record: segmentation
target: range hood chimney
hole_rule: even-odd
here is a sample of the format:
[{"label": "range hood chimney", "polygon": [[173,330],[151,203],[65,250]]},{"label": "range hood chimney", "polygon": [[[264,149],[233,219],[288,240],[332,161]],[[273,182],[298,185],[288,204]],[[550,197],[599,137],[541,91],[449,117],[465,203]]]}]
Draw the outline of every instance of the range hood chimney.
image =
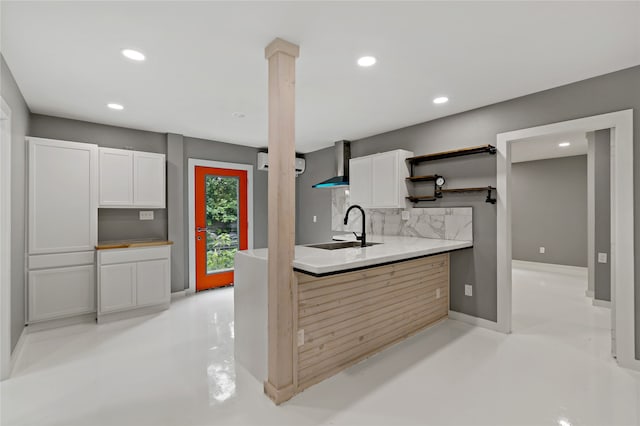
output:
[{"label": "range hood chimney", "polygon": [[321,182],[313,185],[313,188],[328,188],[345,187],[349,186],[349,161],[351,157],[350,145],[350,141],[342,140],[335,142],[335,146],[336,176]]}]

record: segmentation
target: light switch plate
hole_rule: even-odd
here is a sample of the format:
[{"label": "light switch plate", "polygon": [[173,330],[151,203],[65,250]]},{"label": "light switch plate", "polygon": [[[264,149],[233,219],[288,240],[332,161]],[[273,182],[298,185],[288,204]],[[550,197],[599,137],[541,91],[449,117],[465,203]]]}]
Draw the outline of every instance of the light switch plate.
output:
[{"label": "light switch plate", "polygon": [[437,288],[436,291],[436,299],[439,299],[441,296],[441,292],[440,288]]},{"label": "light switch plate", "polygon": [[403,210],[401,214],[401,215],[402,220],[406,220],[405,221],[410,219],[410,212],[405,210]]},{"label": "light switch plate", "polygon": [[300,346],[304,345],[304,329],[300,329],[297,333],[297,346]]},{"label": "light switch plate", "polygon": [[316,223],[317,221],[317,217],[315,214],[313,217],[313,223]]},{"label": "light switch plate", "polygon": [[154,212],[152,211],[139,211],[139,220],[154,220]]},{"label": "light switch plate", "polygon": [[472,285],[468,284],[466,284],[465,287],[465,296],[472,296],[473,291],[472,289]]},{"label": "light switch plate", "polygon": [[598,256],[598,262],[606,264],[607,262],[607,253],[600,253],[599,251]]},{"label": "light switch plate", "polygon": [[546,247],[539,247],[539,252],[540,254],[544,254],[546,249],[544,248]]}]

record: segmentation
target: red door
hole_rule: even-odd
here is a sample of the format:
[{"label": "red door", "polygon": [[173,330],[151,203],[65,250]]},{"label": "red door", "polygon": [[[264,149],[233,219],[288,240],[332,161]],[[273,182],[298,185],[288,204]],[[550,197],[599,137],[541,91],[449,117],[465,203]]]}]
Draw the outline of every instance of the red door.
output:
[{"label": "red door", "polygon": [[232,284],[234,279],[233,270],[235,251],[248,249],[247,181],[247,172],[243,170],[204,167],[196,166],[195,171],[195,187],[196,283],[196,291],[204,290]]}]

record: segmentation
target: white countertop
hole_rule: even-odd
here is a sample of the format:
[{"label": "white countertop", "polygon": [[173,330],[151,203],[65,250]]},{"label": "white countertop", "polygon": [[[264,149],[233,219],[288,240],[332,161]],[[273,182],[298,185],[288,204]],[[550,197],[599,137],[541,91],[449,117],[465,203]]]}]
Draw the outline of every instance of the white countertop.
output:
[{"label": "white countertop", "polygon": [[[473,246],[473,241],[461,241],[398,236],[367,235],[367,242],[376,242],[381,244],[363,248],[358,247],[335,250],[329,250],[309,247],[299,245],[295,247],[295,257],[293,265],[295,269],[313,274],[326,274],[340,271],[373,266],[390,262],[398,261],[456,250]],[[237,254],[266,259],[268,251],[264,249],[245,250]],[[332,237],[336,240],[355,240],[354,234],[346,234]]]}]

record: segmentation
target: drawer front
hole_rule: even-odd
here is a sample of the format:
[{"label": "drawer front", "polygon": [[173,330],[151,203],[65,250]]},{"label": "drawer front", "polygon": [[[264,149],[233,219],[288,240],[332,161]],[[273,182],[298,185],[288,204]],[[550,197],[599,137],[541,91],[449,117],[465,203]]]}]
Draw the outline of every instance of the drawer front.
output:
[{"label": "drawer front", "polygon": [[95,312],[96,308],[95,297],[95,267],[91,265],[32,271],[28,272],[28,318],[30,322],[59,318],[88,313]]},{"label": "drawer front", "polygon": [[95,251],[88,251],[84,252],[64,253],[57,254],[35,255],[28,256],[28,269],[37,269],[52,268],[68,266],[93,265],[95,257]]},{"label": "drawer front", "polygon": [[170,245],[165,246],[140,248],[130,248],[120,249],[102,250],[98,252],[99,262],[102,265],[121,263],[128,263],[142,261],[161,259],[168,259],[170,256]]}]

